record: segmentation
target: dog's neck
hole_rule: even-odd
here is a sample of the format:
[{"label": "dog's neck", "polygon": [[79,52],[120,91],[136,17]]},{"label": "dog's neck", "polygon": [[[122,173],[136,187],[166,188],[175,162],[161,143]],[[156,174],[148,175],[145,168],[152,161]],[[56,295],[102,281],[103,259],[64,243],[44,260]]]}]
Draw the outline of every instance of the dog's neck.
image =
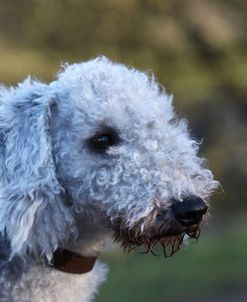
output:
[{"label": "dog's neck", "polygon": [[53,262],[52,264],[54,268],[61,271],[66,273],[79,274],[84,274],[89,272],[92,270],[97,259],[97,257],[93,256],[89,257],[86,257],[74,252],[72,252],[68,250],[59,248],[54,252],[53,257]]},{"label": "dog's neck", "polygon": [[[71,301],[76,302],[87,301],[91,301],[94,293],[98,285],[105,280],[105,276],[107,271],[106,267],[97,260],[91,272],[80,274],[66,273],[53,267],[48,266],[41,263],[37,264],[32,263],[21,275],[21,277],[14,286],[13,293],[13,302],[27,301],[38,302],[52,302]],[[1,297],[2,292],[0,294]]]},{"label": "dog's neck", "polygon": [[99,234],[94,234],[95,238],[87,238],[85,234],[82,238],[86,238],[86,242],[83,240],[79,240],[76,244],[71,242],[63,248],[59,248],[53,253],[52,266],[55,269],[66,273],[77,274],[84,274],[90,272],[94,267],[96,261],[99,255],[104,251],[108,249],[112,246],[112,239],[111,235],[102,234],[98,233]]},{"label": "dog's neck", "polygon": [[88,217],[82,220],[78,219],[77,223],[77,227],[79,231],[76,240],[72,238],[61,247],[56,250],[53,254],[53,258],[51,264],[54,269],[67,273],[78,274],[84,274],[90,272],[94,267],[96,261],[99,255],[106,250],[109,250],[112,246],[112,233],[106,228],[101,227],[97,229],[97,225],[94,223],[93,218],[88,219]]}]

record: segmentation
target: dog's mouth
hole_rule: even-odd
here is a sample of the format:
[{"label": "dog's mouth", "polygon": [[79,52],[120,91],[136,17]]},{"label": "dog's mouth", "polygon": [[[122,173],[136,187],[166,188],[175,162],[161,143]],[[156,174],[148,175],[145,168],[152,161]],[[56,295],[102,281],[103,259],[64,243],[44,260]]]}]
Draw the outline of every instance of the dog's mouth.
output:
[{"label": "dog's mouth", "polygon": [[164,209],[155,206],[148,216],[143,216],[139,219],[132,221],[124,216],[120,216],[113,222],[113,228],[115,236],[115,241],[119,241],[124,251],[130,252],[139,247],[144,247],[144,253],[150,253],[155,254],[154,248],[159,245],[162,247],[165,257],[170,257],[181,248],[184,238],[187,237],[198,239],[200,235],[200,226],[205,217],[208,207],[206,203],[199,197],[192,195],[188,197],[184,197],[183,202],[175,200],[174,199],[169,209]]},{"label": "dog's mouth", "polygon": [[119,242],[124,251],[128,253],[140,247],[144,248],[143,254],[150,253],[156,255],[154,249],[160,245],[163,251],[164,257],[170,257],[180,249],[182,245],[183,241],[186,236],[190,238],[198,239],[200,235],[200,224],[196,224],[187,228],[183,227],[179,228],[169,229],[165,231],[161,230],[157,231],[153,229],[139,233],[135,229],[121,228],[115,229],[114,236],[115,234],[115,242]]}]

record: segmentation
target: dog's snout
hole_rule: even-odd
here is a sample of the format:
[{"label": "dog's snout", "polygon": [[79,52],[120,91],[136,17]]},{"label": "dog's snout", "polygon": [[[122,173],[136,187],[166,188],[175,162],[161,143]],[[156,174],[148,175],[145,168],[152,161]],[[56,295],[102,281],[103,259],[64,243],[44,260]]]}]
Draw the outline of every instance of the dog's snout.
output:
[{"label": "dog's snout", "polygon": [[186,197],[181,201],[174,201],[172,208],[175,218],[177,219],[182,226],[191,226],[200,223],[202,219],[204,214],[206,213],[208,208],[205,202],[200,198],[196,196],[188,196],[190,197]]}]

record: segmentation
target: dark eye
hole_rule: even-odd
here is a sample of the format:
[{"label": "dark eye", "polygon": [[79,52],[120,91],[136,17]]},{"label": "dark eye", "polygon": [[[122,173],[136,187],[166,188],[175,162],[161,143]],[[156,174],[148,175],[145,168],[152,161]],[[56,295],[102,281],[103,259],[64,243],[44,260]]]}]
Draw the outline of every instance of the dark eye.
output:
[{"label": "dark eye", "polygon": [[88,144],[91,150],[98,153],[104,153],[110,147],[116,145],[120,142],[120,139],[118,134],[115,130],[111,129],[104,129],[104,131],[96,133],[95,135],[88,140]]}]

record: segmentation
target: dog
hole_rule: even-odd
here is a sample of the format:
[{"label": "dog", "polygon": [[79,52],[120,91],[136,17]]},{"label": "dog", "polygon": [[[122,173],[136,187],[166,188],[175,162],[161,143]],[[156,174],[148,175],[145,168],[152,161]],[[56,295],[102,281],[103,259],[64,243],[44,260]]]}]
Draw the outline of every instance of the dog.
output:
[{"label": "dog", "polygon": [[96,259],[114,239],[120,242],[123,249],[129,251],[143,245],[151,253],[155,246],[160,244],[167,255],[171,255],[180,248],[186,234],[197,239],[199,235],[200,225],[207,215],[210,195],[218,186],[210,170],[205,167],[204,160],[198,156],[199,144],[189,134],[186,120],[177,118],[172,105],[172,99],[153,76],[111,61],[103,56],[87,62],[63,66],[55,81],[47,84],[29,78],[15,87],[0,87],[0,94],[0,302],[85,302],[92,301],[99,285],[105,278],[107,267]]}]

